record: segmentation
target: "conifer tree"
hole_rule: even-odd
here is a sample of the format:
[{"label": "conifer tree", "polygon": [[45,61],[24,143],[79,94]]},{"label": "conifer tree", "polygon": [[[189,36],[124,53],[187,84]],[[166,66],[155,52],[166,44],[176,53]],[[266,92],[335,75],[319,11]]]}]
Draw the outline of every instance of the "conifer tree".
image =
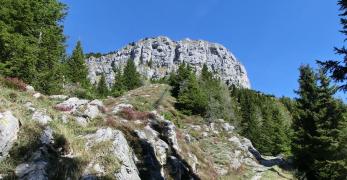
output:
[{"label": "conifer tree", "polygon": [[63,33],[63,27],[61,23],[66,14],[66,9],[65,5],[56,0],[43,1],[41,0],[34,0],[30,1],[24,0],[2,0],[0,8],[0,73],[5,76],[17,77],[35,86],[35,89],[45,93],[57,93],[61,88],[61,69],[58,67],[64,56],[65,50],[64,44],[65,40]]},{"label": "conifer tree", "polygon": [[109,95],[109,90],[106,84],[106,81],[105,76],[103,73],[97,85],[96,89],[96,93],[97,93],[99,97],[103,98],[107,97],[108,93]]},{"label": "conifer tree", "polygon": [[295,119],[293,125],[294,129],[293,152],[295,159],[295,161],[300,171],[306,172],[307,178],[311,179],[315,177],[315,171],[313,165],[315,160],[315,156],[317,148],[317,142],[315,138],[318,134],[317,128],[317,123],[320,117],[319,110],[319,88],[317,85],[317,80],[316,75],[312,69],[307,65],[300,67],[299,89],[296,93],[300,96],[297,100],[298,111],[298,115]]},{"label": "conifer tree", "polygon": [[124,86],[124,82],[123,75],[121,69],[116,69],[115,72],[116,72],[115,76],[115,80],[114,84],[112,88],[112,92],[113,96],[117,97],[122,95],[126,89],[125,84]]},{"label": "conifer tree", "polygon": [[[343,82],[343,83],[339,88],[345,91],[347,91],[347,81],[346,83],[347,77],[347,50],[344,46],[340,48],[335,47],[335,52],[340,55],[344,56],[342,60],[329,60],[324,62],[320,61],[317,62],[324,66],[323,67],[325,70],[331,72],[331,76],[335,81],[339,82]],[[342,26],[342,30],[340,32],[346,36],[347,34],[347,0],[339,0],[338,3],[341,12],[340,17],[341,17],[340,22]]]},{"label": "conifer tree", "polygon": [[181,84],[180,90],[178,96],[177,105],[178,109],[179,109],[188,114],[197,114],[204,115],[208,103],[207,96],[201,89],[196,78],[195,73],[191,72],[190,71],[188,78],[188,80],[184,82],[186,83]]},{"label": "conifer tree", "polygon": [[172,87],[171,92],[173,97],[178,97],[179,91],[180,93],[180,88],[181,84],[185,82],[188,79],[189,75],[190,74],[188,65],[185,65],[187,64],[183,62],[179,67],[177,71],[177,73],[171,73],[169,80],[169,83]]},{"label": "conifer tree", "polygon": [[140,76],[141,75],[137,72],[136,67],[134,61],[131,59],[128,60],[123,72],[123,77],[124,85],[125,85],[127,90],[131,90],[141,86],[142,84]]},{"label": "conifer tree", "polygon": [[340,150],[347,147],[341,140],[343,137],[343,129],[347,127],[345,114],[347,110],[344,105],[333,97],[336,91],[335,87],[330,85],[330,79],[322,72],[320,72],[319,80],[320,82],[320,104],[319,108],[321,112],[321,116],[317,124],[317,129],[318,135],[315,139],[319,144],[317,151],[317,156],[314,163],[314,168],[317,173],[315,178],[326,179],[342,179],[347,176],[347,154],[342,155]]},{"label": "conifer tree", "polygon": [[84,60],[85,60],[83,51],[81,43],[81,41],[78,41],[73,51],[72,55],[68,61],[67,62],[68,67],[67,68],[68,74],[67,74],[71,82],[80,84],[84,87],[88,87],[89,85],[89,81],[87,78],[88,73],[88,69],[86,64]]}]

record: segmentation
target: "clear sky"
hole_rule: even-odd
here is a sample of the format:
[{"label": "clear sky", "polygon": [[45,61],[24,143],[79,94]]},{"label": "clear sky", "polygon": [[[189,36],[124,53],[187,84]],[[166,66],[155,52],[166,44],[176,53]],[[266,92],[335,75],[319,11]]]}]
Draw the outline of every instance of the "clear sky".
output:
[{"label": "clear sky", "polygon": [[[116,50],[131,42],[147,37],[162,35],[167,36],[174,40],[179,40],[184,38],[201,39],[222,44],[228,48],[246,67],[253,89],[278,96],[284,95],[294,97],[294,89],[297,89],[298,67],[302,64],[315,64],[315,60],[339,58],[333,51],[334,46],[342,47],[344,37],[338,32],[341,28],[339,22],[337,0],[96,0],[61,0],[69,6],[68,16],[64,22],[65,28],[65,33],[68,37],[67,45],[69,53],[77,40],[81,39],[85,52],[108,52]],[[347,97],[340,92],[339,96],[345,99]]]}]

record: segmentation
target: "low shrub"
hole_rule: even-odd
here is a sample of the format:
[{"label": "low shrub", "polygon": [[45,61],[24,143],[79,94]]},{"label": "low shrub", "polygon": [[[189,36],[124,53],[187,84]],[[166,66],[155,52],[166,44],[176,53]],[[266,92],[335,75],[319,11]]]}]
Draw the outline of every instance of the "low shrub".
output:
[{"label": "low shrub", "polygon": [[147,112],[143,112],[137,111],[131,108],[123,108],[121,112],[120,113],[121,117],[122,117],[128,120],[147,120],[153,118],[154,118],[154,114],[152,113]]},{"label": "low shrub", "polygon": [[21,91],[25,91],[28,89],[26,88],[27,86],[28,85],[21,80],[17,78],[7,77],[4,79],[3,80],[4,85],[5,85],[10,88],[17,89]]},{"label": "low shrub", "polygon": [[74,108],[72,106],[62,105],[58,105],[60,104],[56,105],[53,107],[55,110],[66,112],[66,111],[70,111]]}]

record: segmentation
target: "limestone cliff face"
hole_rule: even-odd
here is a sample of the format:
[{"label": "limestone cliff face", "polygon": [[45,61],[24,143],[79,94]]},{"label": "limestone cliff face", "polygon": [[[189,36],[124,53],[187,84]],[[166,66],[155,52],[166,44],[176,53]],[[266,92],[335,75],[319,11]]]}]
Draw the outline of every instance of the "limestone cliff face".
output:
[{"label": "limestone cliff face", "polygon": [[128,59],[133,59],[140,73],[145,77],[157,79],[166,76],[171,72],[177,70],[179,65],[184,62],[189,64],[198,74],[205,63],[208,65],[209,70],[213,72],[228,84],[234,84],[246,88],[250,88],[250,83],[245,68],[235,57],[230,51],[220,44],[199,40],[193,40],[187,39],[179,41],[174,41],[166,37],[161,36],[154,38],[149,38],[143,39],[137,42],[134,42],[115,52],[98,58],[92,57],[86,59],[89,69],[89,78],[93,84],[98,81],[98,77],[103,73],[105,74],[108,84],[111,85],[114,80],[114,70],[123,67]]}]

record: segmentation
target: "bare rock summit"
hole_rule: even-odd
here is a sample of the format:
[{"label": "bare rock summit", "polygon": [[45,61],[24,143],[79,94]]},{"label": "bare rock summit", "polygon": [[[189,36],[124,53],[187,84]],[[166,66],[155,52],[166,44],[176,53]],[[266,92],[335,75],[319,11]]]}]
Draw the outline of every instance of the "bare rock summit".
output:
[{"label": "bare rock summit", "polygon": [[207,64],[209,70],[229,84],[233,84],[245,88],[250,88],[250,83],[246,71],[244,67],[229,50],[222,45],[201,40],[194,40],[186,39],[178,41],[174,41],[167,37],[161,36],[154,38],[147,38],[129,44],[123,48],[115,52],[97,58],[92,56],[85,60],[89,69],[89,74],[88,76],[92,83],[96,83],[103,72],[105,74],[108,85],[112,85],[114,81],[115,70],[123,68],[128,59],[133,59],[139,72],[148,79],[158,79],[169,75],[171,71],[176,71],[181,63],[186,62],[198,73],[200,72],[204,64]]}]

